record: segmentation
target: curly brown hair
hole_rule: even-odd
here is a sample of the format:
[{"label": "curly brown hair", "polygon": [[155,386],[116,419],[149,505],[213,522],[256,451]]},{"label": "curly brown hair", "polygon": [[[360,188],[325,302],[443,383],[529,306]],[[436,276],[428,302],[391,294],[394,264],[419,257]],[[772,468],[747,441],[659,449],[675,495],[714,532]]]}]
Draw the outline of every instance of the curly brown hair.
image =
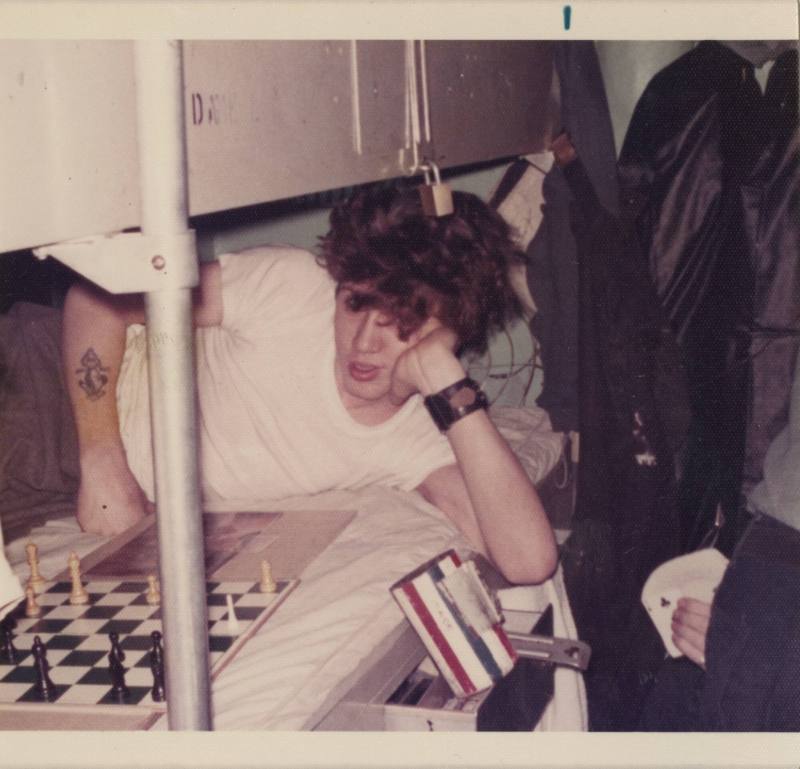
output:
[{"label": "curly brown hair", "polygon": [[417,189],[401,188],[360,190],[331,212],[331,229],[321,240],[320,260],[338,285],[365,284],[370,293],[358,293],[359,305],[376,304],[395,319],[401,339],[406,339],[432,315],[456,333],[460,342],[458,353],[485,353],[489,338],[520,312],[520,305],[508,279],[509,267],[524,258],[511,239],[510,228],[501,217],[476,195],[457,191],[453,193],[454,214],[438,218],[424,215]]}]

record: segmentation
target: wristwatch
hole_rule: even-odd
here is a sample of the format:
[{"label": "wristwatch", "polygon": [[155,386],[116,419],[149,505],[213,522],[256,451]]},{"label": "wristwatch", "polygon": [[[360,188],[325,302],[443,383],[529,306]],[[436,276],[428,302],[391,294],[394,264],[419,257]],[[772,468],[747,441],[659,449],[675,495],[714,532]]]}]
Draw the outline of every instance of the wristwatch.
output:
[{"label": "wristwatch", "polygon": [[489,405],[488,400],[478,383],[469,377],[465,377],[439,392],[426,396],[424,402],[435,424],[441,432],[445,432],[458,420],[479,409],[487,409]]}]

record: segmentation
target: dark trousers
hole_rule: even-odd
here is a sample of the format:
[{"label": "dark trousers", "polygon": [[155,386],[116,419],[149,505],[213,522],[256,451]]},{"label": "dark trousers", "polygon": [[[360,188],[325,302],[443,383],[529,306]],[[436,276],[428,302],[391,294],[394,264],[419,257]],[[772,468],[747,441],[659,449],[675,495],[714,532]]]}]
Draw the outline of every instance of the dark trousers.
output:
[{"label": "dark trousers", "polygon": [[668,660],[659,673],[643,710],[641,728],[647,731],[800,731],[800,532],[766,516],[756,516],[736,548],[715,597],[706,648],[706,672],[686,659]]}]

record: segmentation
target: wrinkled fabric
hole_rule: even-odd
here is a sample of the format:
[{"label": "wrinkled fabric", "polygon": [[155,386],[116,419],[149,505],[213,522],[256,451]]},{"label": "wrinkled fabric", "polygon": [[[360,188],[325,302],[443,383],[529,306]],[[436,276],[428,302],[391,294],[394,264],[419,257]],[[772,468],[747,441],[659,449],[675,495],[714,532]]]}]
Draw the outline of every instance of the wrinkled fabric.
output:
[{"label": "wrinkled fabric", "polygon": [[4,544],[2,530],[0,526],[0,619],[1,621],[23,596],[23,592],[20,580],[13,573],[4,552]]},{"label": "wrinkled fabric", "polygon": [[79,479],[77,435],[61,366],[61,311],[20,301],[0,318],[0,513],[6,530],[37,515],[60,516],[73,514]]},{"label": "wrinkled fabric", "polygon": [[798,193],[797,51],[786,52],[774,62],[764,94],[755,79],[753,65],[720,43],[703,42],[657,74],[645,90],[632,117],[619,162],[622,206],[636,224],[644,257],[661,302],[684,351],[693,418],[682,463],[680,494],[683,546],[696,547],[720,505],[729,522],[727,539],[729,547],[742,527],[736,520],[742,498],[760,478],[766,448],[785,422],[791,378],[800,338],[800,211]]}]

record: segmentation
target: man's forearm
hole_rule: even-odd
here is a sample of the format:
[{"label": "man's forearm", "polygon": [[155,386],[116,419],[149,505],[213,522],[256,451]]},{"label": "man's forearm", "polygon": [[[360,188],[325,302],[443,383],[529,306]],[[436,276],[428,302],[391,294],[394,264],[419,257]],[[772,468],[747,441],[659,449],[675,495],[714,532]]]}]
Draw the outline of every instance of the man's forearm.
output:
[{"label": "man's forearm", "polygon": [[141,297],[132,295],[114,296],[88,284],[78,283],[70,289],[65,302],[63,326],[63,359],[66,385],[73,409],[78,437],[81,478],[77,501],[76,517],[83,530],[104,535],[116,534],[135,524],[152,508],[128,467],[120,432],[116,398],[116,389],[125,346],[126,328],[129,322],[143,319]]},{"label": "man's forearm", "polygon": [[536,490],[512,450],[491,421],[487,413],[481,410],[468,415],[454,424],[447,433],[463,477],[473,507],[476,520],[490,557],[499,566],[510,581],[521,583],[540,582],[551,576],[556,567],[557,557],[554,535]]},{"label": "man's forearm", "polygon": [[[556,566],[557,556],[554,535],[536,490],[509,445],[497,430],[485,410],[479,409],[455,421],[446,431],[465,485],[474,520],[488,555],[510,580],[516,582],[540,582],[551,576]],[[416,379],[419,391],[424,396],[443,390],[466,376],[463,366],[450,350],[427,349],[417,360]],[[474,526],[461,515],[460,525],[468,535]]]}]

